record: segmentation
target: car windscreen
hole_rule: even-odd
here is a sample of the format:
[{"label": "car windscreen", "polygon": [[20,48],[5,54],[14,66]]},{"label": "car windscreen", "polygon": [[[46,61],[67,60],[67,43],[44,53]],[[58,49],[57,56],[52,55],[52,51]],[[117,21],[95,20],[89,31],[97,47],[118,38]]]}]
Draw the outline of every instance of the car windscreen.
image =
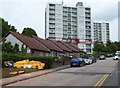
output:
[{"label": "car windscreen", "polygon": [[80,61],[84,60],[82,58],[78,58],[79,62]]},{"label": "car windscreen", "polygon": [[89,56],[87,57],[85,58],[87,59],[91,59],[91,57]]},{"label": "car windscreen", "polygon": [[77,58],[73,58],[73,59],[70,60],[72,61],[78,61],[78,59]]},{"label": "car windscreen", "polygon": [[86,59],[84,56],[82,59]]},{"label": "car windscreen", "polygon": [[100,56],[100,58],[104,58],[106,56]]}]

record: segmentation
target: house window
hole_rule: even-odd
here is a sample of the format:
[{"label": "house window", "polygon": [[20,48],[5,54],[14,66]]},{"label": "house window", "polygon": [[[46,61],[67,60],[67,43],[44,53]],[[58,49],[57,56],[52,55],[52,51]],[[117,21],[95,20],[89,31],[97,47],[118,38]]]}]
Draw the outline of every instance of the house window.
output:
[{"label": "house window", "polygon": [[54,52],[52,50],[51,55],[52,56],[54,57]]},{"label": "house window", "polygon": [[49,53],[45,53],[45,56],[49,56]]},{"label": "house window", "polygon": [[40,51],[39,56],[43,56],[43,52],[41,52]]},{"label": "house window", "polygon": [[34,50],[32,50],[32,54],[34,54]]},{"label": "house window", "polygon": [[59,57],[59,52],[56,52],[56,57]]}]

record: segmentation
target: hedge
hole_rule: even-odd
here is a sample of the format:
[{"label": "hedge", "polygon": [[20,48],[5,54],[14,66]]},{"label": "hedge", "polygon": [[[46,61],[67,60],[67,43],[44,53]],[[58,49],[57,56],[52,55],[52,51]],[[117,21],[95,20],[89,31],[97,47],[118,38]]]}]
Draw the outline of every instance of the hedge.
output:
[{"label": "hedge", "polygon": [[23,56],[14,54],[10,54],[4,53],[2,55],[2,64],[3,62],[2,66],[4,67],[4,61],[14,61],[14,62],[28,59],[29,60],[42,61],[40,62],[45,63],[45,67],[43,68],[51,68],[53,61],[53,57],[49,56]]}]

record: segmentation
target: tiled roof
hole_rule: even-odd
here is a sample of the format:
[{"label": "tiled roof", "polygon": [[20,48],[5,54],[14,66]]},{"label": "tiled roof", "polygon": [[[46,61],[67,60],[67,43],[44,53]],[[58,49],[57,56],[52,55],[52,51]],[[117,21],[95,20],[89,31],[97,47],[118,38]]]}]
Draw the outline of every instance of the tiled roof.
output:
[{"label": "tiled roof", "polygon": [[86,53],[74,44],[67,43],[70,45],[75,48],[80,52]]},{"label": "tiled roof", "polygon": [[57,41],[64,45],[70,49],[74,52],[79,52],[77,49],[64,42],[62,41]]},{"label": "tiled roof", "polygon": [[52,42],[53,43],[63,50],[69,52],[73,52],[71,50],[59,42],[56,42],[58,41],[48,39],[48,41]]},{"label": "tiled roof", "polygon": [[34,39],[30,37],[20,34],[13,32],[10,31],[11,35],[12,34],[23,43],[29,47],[29,48],[43,51],[50,52],[50,50],[44,46],[40,44]]},{"label": "tiled roof", "polygon": [[32,37],[34,38],[44,45],[51,50],[53,50],[57,51],[62,52],[63,50],[59,48],[55,45],[50,42],[51,41],[45,40],[44,39],[34,36]]}]

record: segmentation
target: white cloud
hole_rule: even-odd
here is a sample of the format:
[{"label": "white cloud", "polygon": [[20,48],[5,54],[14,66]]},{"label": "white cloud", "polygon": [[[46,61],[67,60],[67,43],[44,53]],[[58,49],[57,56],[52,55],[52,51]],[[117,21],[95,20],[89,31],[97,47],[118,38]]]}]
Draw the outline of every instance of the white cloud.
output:
[{"label": "white cloud", "polygon": [[109,22],[110,24],[110,39],[113,41],[118,41],[118,19],[117,18]]}]

